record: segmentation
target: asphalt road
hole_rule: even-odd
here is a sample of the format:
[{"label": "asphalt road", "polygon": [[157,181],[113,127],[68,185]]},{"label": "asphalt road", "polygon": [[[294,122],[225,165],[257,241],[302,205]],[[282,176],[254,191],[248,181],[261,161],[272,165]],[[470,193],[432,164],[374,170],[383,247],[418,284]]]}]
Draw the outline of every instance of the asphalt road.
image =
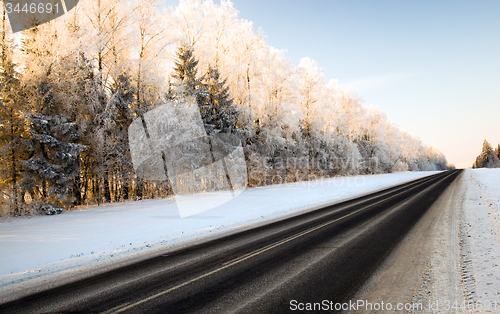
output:
[{"label": "asphalt road", "polygon": [[261,227],[195,246],[155,257],[148,260],[28,296],[0,305],[0,313],[227,313],[286,313],[309,303],[320,303],[324,312],[335,313],[335,303],[347,302],[369,278],[391,251],[455,178],[460,174],[458,170],[439,173],[372,194]]}]

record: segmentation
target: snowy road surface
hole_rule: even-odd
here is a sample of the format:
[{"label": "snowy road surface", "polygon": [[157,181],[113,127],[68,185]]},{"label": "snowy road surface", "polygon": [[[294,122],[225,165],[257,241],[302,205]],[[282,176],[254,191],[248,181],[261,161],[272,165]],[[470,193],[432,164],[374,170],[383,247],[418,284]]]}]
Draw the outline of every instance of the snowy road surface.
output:
[{"label": "snowy road surface", "polygon": [[456,178],[461,171],[447,171],[332,205],[273,223],[173,252],[163,252],[151,258],[52,289],[39,292],[9,303],[0,304],[0,313],[58,312],[141,313],[287,313],[292,309],[290,300],[301,302],[319,302],[326,299],[336,302],[346,302],[371,275],[385,259],[392,250]]},{"label": "snowy road surface", "polygon": [[175,203],[172,199],[162,200],[149,200],[102,206],[85,207],[55,216],[41,216],[28,219],[16,219],[0,222],[0,294],[25,288],[28,279],[33,283],[42,282],[47,275],[70,276],[87,273],[101,268],[112,267],[119,263],[171,247],[179,247],[185,244],[246,228],[309,210],[425,176],[436,172],[405,172],[403,173],[361,176],[328,179],[322,181],[295,183],[247,189],[244,193],[232,201],[209,211],[186,218],[180,219]]}]

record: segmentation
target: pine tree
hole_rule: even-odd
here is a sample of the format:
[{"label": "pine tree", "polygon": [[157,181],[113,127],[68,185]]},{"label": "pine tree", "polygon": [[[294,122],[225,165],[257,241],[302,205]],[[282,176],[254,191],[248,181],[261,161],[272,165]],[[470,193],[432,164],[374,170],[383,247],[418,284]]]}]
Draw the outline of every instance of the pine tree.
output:
[{"label": "pine tree", "polygon": [[203,79],[197,78],[197,67],[198,63],[193,54],[194,51],[192,47],[186,45],[182,45],[178,47],[177,55],[177,59],[174,63],[174,73],[172,76],[175,80],[173,84],[174,86],[174,93],[176,98],[195,97],[200,94],[201,80]]},{"label": "pine tree", "polygon": [[40,209],[51,215],[60,211],[62,206],[66,208],[73,204],[75,200],[73,192],[75,178],[79,176],[80,168],[79,155],[87,147],[76,142],[80,136],[76,123],[71,121],[64,113],[53,92],[53,85],[49,82],[49,78],[44,78],[37,85],[36,94],[30,99],[33,107],[39,108],[38,113],[28,114],[29,122],[29,129],[32,152],[30,158],[22,163],[26,171],[25,184],[36,188],[39,195]]},{"label": "pine tree", "polygon": [[73,143],[79,136],[75,123],[70,122],[67,116],[54,114],[50,115],[38,114],[30,114],[30,131],[34,150],[33,154],[29,160],[24,162],[24,166],[28,169],[28,175],[26,179],[39,189],[41,196],[41,204],[50,207],[41,207],[49,213],[54,213],[53,210],[60,207],[68,207],[73,204],[74,200],[73,193],[73,181],[79,173],[79,164],[78,159],[81,152],[86,147],[77,143]]},{"label": "pine tree", "polygon": [[[88,191],[88,174],[98,175],[96,159],[88,158],[96,156],[93,141],[97,125],[101,120],[104,95],[94,71],[95,67],[85,56],[84,52],[71,49],[65,50],[60,46],[57,25],[48,23],[23,32],[22,50],[24,54],[26,71],[24,80],[27,104],[32,114],[28,115],[29,130],[33,151],[29,161],[24,164],[28,176],[25,181],[33,186],[32,190],[37,202],[41,204],[40,208],[52,212],[53,207],[67,207],[81,204]],[[51,175],[49,170],[54,171]],[[88,150],[83,149],[92,147]]]},{"label": "pine tree", "polygon": [[[78,137],[74,142],[84,145],[89,148],[81,152],[78,159],[80,172],[74,179],[73,193],[75,200],[74,204],[78,205],[95,201],[100,202],[104,188],[107,171],[104,164],[108,153],[105,149],[104,140],[110,137],[103,136],[103,131],[114,126],[106,124],[105,119],[109,97],[103,90],[99,75],[96,71],[96,64],[81,51],[70,51],[59,60],[52,63],[50,73],[42,69],[35,72],[41,74],[31,76],[29,81],[30,95],[30,102],[34,113],[42,113],[46,115],[59,114],[66,116],[70,121],[75,123]],[[52,96],[52,109],[47,112],[39,90],[40,82],[47,82],[46,92]]]},{"label": "pine tree", "polygon": [[226,80],[221,80],[219,70],[215,67],[210,66],[207,74],[205,77],[204,84],[208,93],[207,97],[205,99],[205,103],[202,107],[203,111],[201,113],[204,118],[205,126],[209,134],[220,133],[237,133],[238,131],[236,126],[239,114],[230,95],[229,87],[226,86]]},{"label": "pine tree", "polygon": [[210,111],[210,106],[206,99],[207,99],[207,90],[203,83],[204,77],[198,78],[197,75],[197,68],[198,62],[193,54],[195,52],[191,46],[182,45],[178,48],[177,59],[174,63],[174,73],[171,77],[175,80],[172,83],[172,89],[167,96],[174,100],[181,101],[187,98],[193,99],[197,104],[208,132],[209,133],[211,126],[206,122],[211,119],[207,115]]}]

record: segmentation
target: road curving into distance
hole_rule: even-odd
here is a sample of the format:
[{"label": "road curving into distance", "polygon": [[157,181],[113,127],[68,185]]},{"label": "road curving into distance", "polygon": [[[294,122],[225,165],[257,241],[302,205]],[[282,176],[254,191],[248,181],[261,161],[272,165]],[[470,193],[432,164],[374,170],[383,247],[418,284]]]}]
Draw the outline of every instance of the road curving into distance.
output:
[{"label": "road curving into distance", "polygon": [[[299,303],[340,303],[349,301],[411,228],[458,175],[460,170],[442,172],[364,196],[260,227],[180,250],[159,255],[150,259],[21,298],[0,305],[0,313],[226,313],[278,313],[297,312]],[[331,308],[324,311],[332,314]]]}]

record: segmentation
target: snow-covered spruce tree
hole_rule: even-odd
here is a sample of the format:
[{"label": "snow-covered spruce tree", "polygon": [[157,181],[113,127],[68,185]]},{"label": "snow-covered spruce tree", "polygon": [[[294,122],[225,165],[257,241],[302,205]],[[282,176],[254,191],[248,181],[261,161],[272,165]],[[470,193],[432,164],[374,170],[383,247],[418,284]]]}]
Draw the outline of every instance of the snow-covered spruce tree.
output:
[{"label": "snow-covered spruce tree", "polygon": [[75,122],[70,121],[69,117],[63,113],[59,105],[56,101],[52,89],[51,83],[43,79],[37,86],[38,95],[30,99],[32,106],[39,108],[37,113],[28,114],[32,153],[29,159],[23,162],[26,172],[25,180],[26,184],[36,188],[39,194],[40,208],[48,214],[54,214],[72,205],[75,199],[73,193],[74,181],[80,171],[79,154],[87,147],[76,142],[80,136]]},{"label": "snow-covered spruce tree", "polygon": [[68,117],[71,113],[57,97],[57,82],[52,75],[51,68],[57,68],[57,65],[53,65],[43,72],[42,77],[35,75],[29,79],[25,88],[27,95],[26,99],[33,113],[27,115],[29,122],[29,133],[31,145],[31,154],[29,159],[23,163],[25,170],[25,185],[32,187],[31,191],[40,205],[39,209],[49,214],[53,214],[74,204],[74,182],[80,173],[80,165],[79,158],[81,151],[87,147],[76,142],[82,137],[76,123]]},{"label": "snow-covered spruce tree", "polygon": [[[66,195],[66,200],[75,199],[70,203],[63,206],[75,205],[88,201],[88,197],[94,201],[101,197],[106,176],[101,174],[108,173],[102,169],[103,161],[107,153],[99,141],[102,137],[103,117],[107,101],[107,96],[96,67],[96,62],[88,57],[84,49],[74,45],[71,37],[61,36],[67,32],[66,26],[56,23],[47,23],[23,32],[22,49],[25,60],[24,64],[26,68],[24,79],[27,102],[31,113],[49,117],[62,116],[66,123],[74,123],[79,137],[70,139],[70,143],[79,143],[89,148],[78,154],[75,167],[81,170],[70,175],[71,179],[73,196]],[[40,203],[44,201],[42,185],[34,190]],[[59,201],[53,201],[53,206],[62,206]],[[63,39],[70,43],[68,49],[64,44]],[[67,139],[56,137],[56,139],[65,142]]]},{"label": "snow-covered spruce tree", "polygon": [[226,85],[226,80],[221,80],[219,70],[215,67],[209,66],[208,71],[203,82],[208,94],[204,101],[201,114],[204,119],[206,129],[209,134],[222,133],[239,133],[236,127],[239,113],[235,106],[228,87]]},{"label": "snow-covered spruce tree", "polygon": [[180,45],[177,52],[177,58],[174,62],[174,72],[171,77],[175,80],[172,82],[173,98],[176,100],[182,100],[188,97],[194,98],[196,100],[201,112],[207,112],[210,111],[202,106],[208,105],[205,100],[207,92],[202,83],[205,77],[197,78],[197,67],[198,63],[193,54],[193,47],[185,45]]},{"label": "snow-covered spruce tree", "polygon": [[26,158],[27,148],[25,139],[26,137],[26,123],[24,114],[21,110],[25,107],[21,89],[20,74],[16,70],[15,65],[12,60],[13,52],[13,41],[7,32],[6,13],[2,5],[2,15],[0,41],[0,194],[0,204],[3,203],[11,214],[15,215],[21,213],[22,207],[24,190],[21,184],[23,174],[21,164],[21,160]]}]

